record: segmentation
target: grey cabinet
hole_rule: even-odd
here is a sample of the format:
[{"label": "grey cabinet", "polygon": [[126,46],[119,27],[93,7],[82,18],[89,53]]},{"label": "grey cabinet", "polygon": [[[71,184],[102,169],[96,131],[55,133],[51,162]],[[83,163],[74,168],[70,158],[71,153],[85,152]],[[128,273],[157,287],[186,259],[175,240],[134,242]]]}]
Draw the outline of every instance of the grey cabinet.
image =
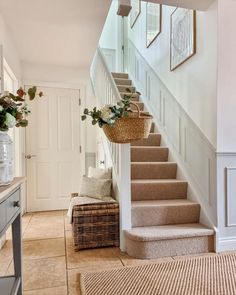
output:
[{"label": "grey cabinet", "polygon": [[15,272],[14,276],[0,277],[0,295],[22,295],[22,265],[21,261],[22,257],[21,234],[21,191],[20,187],[23,181],[23,178],[16,178],[11,185],[4,187],[0,187],[0,236],[4,235],[9,226],[12,225],[12,233],[14,268]]}]

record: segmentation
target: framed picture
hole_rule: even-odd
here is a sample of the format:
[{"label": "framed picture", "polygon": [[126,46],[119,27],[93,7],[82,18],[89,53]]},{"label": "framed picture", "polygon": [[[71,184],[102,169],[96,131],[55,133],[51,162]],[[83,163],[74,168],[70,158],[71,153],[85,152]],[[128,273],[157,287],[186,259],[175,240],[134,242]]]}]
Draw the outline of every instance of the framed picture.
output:
[{"label": "framed picture", "polygon": [[147,3],[146,6],[146,47],[149,47],[152,43],[157,37],[161,32],[161,24],[162,12],[162,8],[161,4],[151,3]]},{"label": "framed picture", "polygon": [[141,12],[141,1],[139,0],[131,0],[131,4],[132,8],[130,14],[130,22],[131,28],[132,28],[137,20],[137,19]]},{"label": "framed picture", "polygon": [[196,11],[191,10],[182,8],[178,8],[171,14],[171,21],[170,44],[170,70],[173,71],[194,55],[196,52]]}]

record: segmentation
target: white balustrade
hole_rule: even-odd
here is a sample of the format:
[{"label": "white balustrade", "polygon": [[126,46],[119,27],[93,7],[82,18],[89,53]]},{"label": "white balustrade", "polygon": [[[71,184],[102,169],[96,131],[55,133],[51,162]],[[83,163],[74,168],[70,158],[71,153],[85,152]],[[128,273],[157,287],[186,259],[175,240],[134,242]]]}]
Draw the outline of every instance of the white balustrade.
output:
[{"label": "white balustrade", "polygon": [[[131,188],[130,155],[130,144],[116,144],[108,141],[103,133],[102,140],[106,155],[111,158],[113,169],[113,188],[115,192],[115,195],[120,205],[120,228],[121,250],[125,251],[125,243],[123,231],[131,228]],[[97,99],[98,107],[101,107],[107,104],[116,104],[121,99],[120,95],[111,73],[108,68],[103,54],[100,48],[98,48],[95,55],[91,68],[91,79],[93,86],[95,95]]]}]

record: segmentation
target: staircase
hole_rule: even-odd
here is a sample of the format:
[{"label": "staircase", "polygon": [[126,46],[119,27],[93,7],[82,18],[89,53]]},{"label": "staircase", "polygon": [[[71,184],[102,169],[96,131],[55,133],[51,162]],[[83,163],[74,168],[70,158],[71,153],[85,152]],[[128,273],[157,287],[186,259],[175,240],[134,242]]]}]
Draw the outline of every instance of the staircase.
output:
[{"label": "staircase", "polygon": [[[161,134],[156,131],[156,127],[153,122],[149,138],[138,141],[131,144],[131,190],[132,210],[131,214],[132,224],[132,229],[125,231],[127,252],[130,256],[143,259],[151,259],[168,256],[172,256],[210,252],[214,252],[214,231],[199,223],[200,211],[200,205],[187,199],[187,195],[188,183],[183,180],[176,179],[177,169],[177,164],[168,160],[169,151],[168,147],[161,146]],[[111,73],[122,98],[126,94],[130,94],[127,90],[128,87],[132,93],[136,90],[127,74],[123,73]],[[145,104],[139,101],[139,94],[136,93],[132,99],[135,103],[139,105],[141,111],[144,112]]]}]

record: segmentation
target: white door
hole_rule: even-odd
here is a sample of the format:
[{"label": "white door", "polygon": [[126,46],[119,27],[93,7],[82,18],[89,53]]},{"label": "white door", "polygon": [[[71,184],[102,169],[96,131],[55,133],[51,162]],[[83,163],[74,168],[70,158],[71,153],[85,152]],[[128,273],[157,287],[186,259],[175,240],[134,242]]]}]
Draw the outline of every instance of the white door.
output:
[{"label": "white door", "polygon": [[43,98],[37,98],[28,104],[32,112],[29,117],[29,125],[26,129],[27,186],[27,212],[38,211],[67,209],[71,192],[78,192],[81,177],[80,160],[80,118],[79,95],[79,90],[65,89],[60,89],[45,87],[40,87],[44,94]]}]

